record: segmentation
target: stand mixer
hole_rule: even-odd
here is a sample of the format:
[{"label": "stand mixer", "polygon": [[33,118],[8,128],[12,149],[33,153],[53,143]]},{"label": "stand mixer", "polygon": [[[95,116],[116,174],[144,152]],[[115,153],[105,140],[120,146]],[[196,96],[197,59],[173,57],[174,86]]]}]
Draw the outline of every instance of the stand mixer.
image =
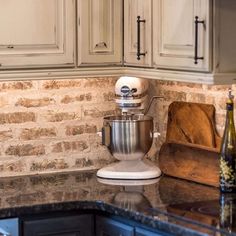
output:
[{"label": "stand mixer", "polygon": [[142,160],[143,158],[151,148],[154,136],[153,127],[153,118],[149,116],[146,116],[144,111],[147,106],[146,112],[149,109],[150,103],[147,107],[148,98],[147,92],[149,85],[147,80],[134,77],[122,77],[116,82],[115,89],[116,98],[115,100],[122,112],[122,116],[110,116],[104,117],[104,121],[102,131],[102,143],[107,146],[110,152],[120,162],[115,162],[97,171],[97,176],[101,178],[116,179],[136,180],[158,178],[161,174],[160,169],[148,160]]}]

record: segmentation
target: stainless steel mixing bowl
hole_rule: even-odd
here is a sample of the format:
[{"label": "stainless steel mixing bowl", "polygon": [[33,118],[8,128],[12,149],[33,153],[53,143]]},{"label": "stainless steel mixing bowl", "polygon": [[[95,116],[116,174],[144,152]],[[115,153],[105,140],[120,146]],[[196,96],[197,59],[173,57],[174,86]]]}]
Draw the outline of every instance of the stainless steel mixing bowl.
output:
[{"label": "stainless steel mixing bowl", "polygon": [[137,160],[143,158],[150,149],[153,141],[153,118],[148,116],[140,115],[126,115],[122,116],[109,116],[104,118],[104,124],[102,132],[103,144],[107,146],[113,156],[119,160]]}]

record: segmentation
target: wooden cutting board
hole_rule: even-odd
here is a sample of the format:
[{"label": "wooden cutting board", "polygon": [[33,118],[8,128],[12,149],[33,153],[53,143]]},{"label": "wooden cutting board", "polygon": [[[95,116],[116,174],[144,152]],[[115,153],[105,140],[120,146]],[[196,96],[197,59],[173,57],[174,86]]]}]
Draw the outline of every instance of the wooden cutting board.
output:
[{"label": "wooden cutting board", "polygon": [[216,130],[215,123],[215,109],[213,105],[181,102],[175,102],[170,105],[168,112],[168,119],[166,141],[161,147],[159,155],[159,164],[160,168],[164,174],[171,176],[204,184],[212,186],[219,186],[219,154],[221,139]]},{"label": "wooden cutting board", "polygon": [[168,113],[168,118],[167,129],[166,142],[179,142],[195,144],[201,145],[205,147],[215,148],[219,150],[220,148],[221,139],[217,133],[215,125],[215,107],[212,105],[195,103],[179,102],[174,102],[169,106]]},{"label": "wooden cutting board", "polygon": [[167,175],[204,184],[219,187],[219,152],[215,149],[204,148],[201,146],[197,147],[183,144],[171,143],[164,143],[161,148],[159,156],[159,166],[163,173]]}]

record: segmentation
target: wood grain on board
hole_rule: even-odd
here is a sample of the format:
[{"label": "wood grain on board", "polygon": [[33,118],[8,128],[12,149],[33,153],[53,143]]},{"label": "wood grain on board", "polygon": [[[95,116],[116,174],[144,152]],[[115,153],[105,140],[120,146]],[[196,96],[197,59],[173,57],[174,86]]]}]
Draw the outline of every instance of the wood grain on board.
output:
[{"label": "wood grain on board", "polygon": [[209,150],[211,149],[203,149],[203,147],[194,147],[182,144],[172,143],[164,143],[161,148],[159,158],[159,166],[163,173],[167,175],[200,183],[205,184],[218,187],[219,183],[219,153],[215,149]]}]

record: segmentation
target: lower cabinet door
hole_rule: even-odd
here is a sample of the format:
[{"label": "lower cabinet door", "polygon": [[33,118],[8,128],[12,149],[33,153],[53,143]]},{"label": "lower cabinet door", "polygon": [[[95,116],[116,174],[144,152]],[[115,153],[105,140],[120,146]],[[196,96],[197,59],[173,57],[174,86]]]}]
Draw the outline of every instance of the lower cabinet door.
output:
[{"label": "lower cabinet door", "polygon": [[135,227],[135,236],[170,236],[170,235],[165,233],[159,232],[154,232],[144,229],[137,227]]},{"label": "lower cabinet door", "polygon": [[96,216],[96,236],[134,236],[134,227],[132,226],[130,226],[108,218],[100,216]]},{"label": "lower cabinet door", "polygon": [[94,236],[94,217],[91,215],[76,215],[72,216],[59,217],[51,218],[47,218],[31,220],[24,220],[23,223],[23,236],[78,236]]},{"label": "lower cabinet door", "polygon": [[4,235],[9,236],[7,235],[12,236],[19,236],[19,222],[18,218],[12,218],[10,219],[4,219],[0,220],[0,236]]}]

